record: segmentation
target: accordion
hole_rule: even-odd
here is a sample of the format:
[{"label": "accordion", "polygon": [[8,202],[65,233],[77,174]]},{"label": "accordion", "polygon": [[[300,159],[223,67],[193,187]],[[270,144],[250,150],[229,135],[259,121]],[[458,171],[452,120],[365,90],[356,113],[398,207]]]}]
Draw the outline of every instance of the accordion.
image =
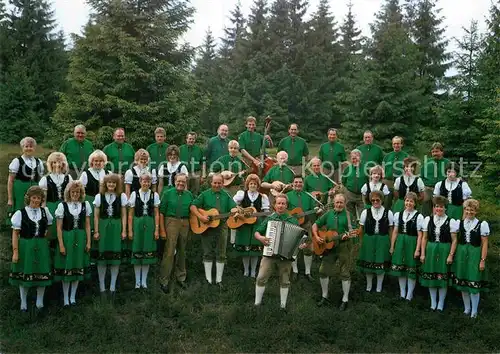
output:
[{"label": "accordion", "polygon": [[294,224],[283,221],[270,220],[272,221],[268,221],[265,237],[270,239],[269,245],[263,247],[263,256],[279,256],[290,260],[296,258],[301,244],[307,241],[307,231],[304,229]]}]

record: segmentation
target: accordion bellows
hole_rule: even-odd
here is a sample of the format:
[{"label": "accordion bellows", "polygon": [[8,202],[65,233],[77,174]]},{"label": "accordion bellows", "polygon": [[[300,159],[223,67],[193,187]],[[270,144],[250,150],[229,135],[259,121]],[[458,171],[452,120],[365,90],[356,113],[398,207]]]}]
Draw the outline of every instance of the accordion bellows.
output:
[{"label": "accordion bellows", "polygon": [[301,244],[307,241],[307,231],[299,226],[288,222],[275,220],[268,221],[265,237],[270,239],[269,245],[263,247],[263,256],[279,256],[288,259],[295,259],[298,253]]}]

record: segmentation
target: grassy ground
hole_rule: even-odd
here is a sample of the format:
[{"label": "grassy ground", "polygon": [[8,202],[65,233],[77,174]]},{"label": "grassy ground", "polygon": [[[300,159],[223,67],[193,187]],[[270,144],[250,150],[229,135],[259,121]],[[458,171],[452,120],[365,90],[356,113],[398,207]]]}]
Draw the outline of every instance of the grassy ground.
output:
[{"label": "grassy ground", "polygon": [[[243,278],[239,259],[230,254],[224,277],[225,291],[204,284],[201,261],[199,237],[193,237],[189,244],[188,263],[188,290],[175,289],[167,296],[158,289],[156,269],[150,273],[148,290],[135,292],[132,267],[123,266],[119,277],[118,292],[114,303],[99,298],[96,280],[79,289],[77,307],[66,310],[61,307],[60,285],[56,285],[46,296],[47,313],[44,317],[24,316],[19,312],[18,290],[7,283],[11,256],[9,233],[4,232],[0,240],[0,284],[1,352],[256,352],[498,352],[500,348],[498,337],[500,314],[498,298],[498,276],[499,268],[498,237],[494,234],[488,262],[493,281],[492,291],[481,298],[479,317],[475,321],[462,316],[462,299],[456,291],[450,290],[444,314],[428,312],[428,292],[417,285],[415,300],[410,303],[398,301],[398,288],[396,279],[386,278],[383,294],[365,293],[364,279],[358,273],[354,274],[349,309],[340,313],[336,307],[342,297],[339,278],[332,278],[330,292],[334,306],[318,309],[315,304],[320,294],[319,280],[312,284],[302,278],[291,287],[287,315],[279,312],[279,290],[276,277],[272,279],[265,293],[263,306],[254,309],[254,284],[251,279]],[[0,146],[0,181],[6,181],[7,165],[18,149],[10,146]],[[6,205],[5,183],[0,188],[0,205]],[[312,274],[317,277],[319,261],[315,260]],[[34,307],[34,293],[30,292],[30,306]]]}]

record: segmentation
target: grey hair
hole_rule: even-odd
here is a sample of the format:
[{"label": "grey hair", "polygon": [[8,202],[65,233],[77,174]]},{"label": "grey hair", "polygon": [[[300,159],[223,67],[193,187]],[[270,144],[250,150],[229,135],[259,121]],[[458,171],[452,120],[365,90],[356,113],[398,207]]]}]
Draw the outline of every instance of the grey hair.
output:
[{"label": "grey hair", "polygon": [[74,128],[74,131],[78,130],[76,129],[80,129],[83,130],[86,134],[86,127],[82,124],[78,124],[80,125],[76,125]]},{"label": "grey hair", "polygon": [[28,143],[32,143],[35,148],[37,144],[35,139],[31,137],[24,137],[20,142],[20,147],[22,148]]}]

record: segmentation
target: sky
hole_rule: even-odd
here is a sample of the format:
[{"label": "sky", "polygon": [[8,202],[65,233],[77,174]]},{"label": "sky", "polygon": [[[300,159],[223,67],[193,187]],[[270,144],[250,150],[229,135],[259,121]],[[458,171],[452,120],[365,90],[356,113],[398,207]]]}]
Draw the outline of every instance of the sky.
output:
[{"label": "sky", "polygon": [[[194,46],[201,45],[207,29],[210,28],[216,38],[223,36],[223,27],[230,24],[229,18],[230,12],[239,0],[191,0],[191,4],[196,8],[194,23],[184,39]],[[442,10],[441,14],[445,17],[446,34],[447,38],[461,38],[463,34],[462,27],[469,27],[471,20],[478,20],[481,31],[485,29],[485,21],[492,0],[439,0],[438,5]],[[81,33],[81,28],[87,21],[89,9],[84,0],[52,0],[55,11],[57,21],[66,34],[73,33]],[[369,23],[373,22],[375,12],[379,11],[383,0],[352,0],[354,13],[359,26],[362,30],[364,35],[370,35]],[[342,22],[346,14],[348,0],[330,0],[331,10],[337,22]],[[244,14],[248,16],[253,0],[240,0]],[[320,0],[310,0],[310,12],[314,11]],[[454,41],[451,41],[449,50],[453,51],[455,47]]]}]

